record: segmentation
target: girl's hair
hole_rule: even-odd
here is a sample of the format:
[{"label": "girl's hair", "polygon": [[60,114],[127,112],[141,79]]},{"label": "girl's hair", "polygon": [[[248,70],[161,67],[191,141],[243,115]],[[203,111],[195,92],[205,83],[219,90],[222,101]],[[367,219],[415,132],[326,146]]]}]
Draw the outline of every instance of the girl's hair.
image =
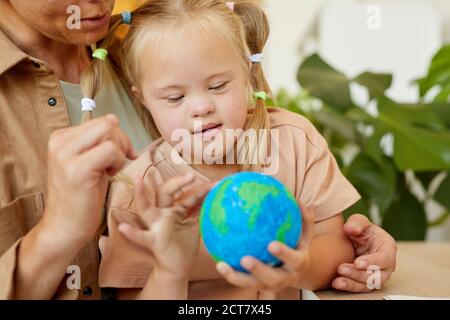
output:
[{"label": "girl's hair", "polygon": [[[130,88],[134,86],[140,89],[143,78],[142,69],[142,53],[148,45],[157,45],[158,41],[170,33],[169,28],[173,26],[179,28],[183,23],[192,22],[197,22],[202,31],[213,32],[223,40],[227,41],[227,45],[241,61],[242,69],[247,73],[252,92],[263,91],[272,94],[266,79],[261,64],[257,63],[250,64],[249,56],[262,53],[269,35],[270,28],[267,17],[261,8],[252,1],[236,1],[233,11],[227,6],[226,1],[218,0],[150,0],[132,12],[132,21],[124,37],[121,41],[117,35],[118,28],[124,23],[121,15],[112,16],[110,30],[106,38],[96,45],[97,47],[107,49],[110,54],[110,62],[132,97]],[[246,124],[246,129],[254,129],[258,132],[266,132],[265,145],[257,148],[255,144],[249,146],[246,153],[252,160],[262,147],[267,149],[270,129],[268,114],[264,100],[260,99],[255,99],[253,112]],[[105,62],[94,59],[89,69],[84,72],[81,81],[84,97],[94,99],[102,80],[101,76],[104,72]],[[158,138],[160,134],[149,111],[135,98],[135,107],[147,130],[154,139]],[[263,165],[256,155],[257,162],[250,161],[238,166],[238,171],[260,171]]]}]

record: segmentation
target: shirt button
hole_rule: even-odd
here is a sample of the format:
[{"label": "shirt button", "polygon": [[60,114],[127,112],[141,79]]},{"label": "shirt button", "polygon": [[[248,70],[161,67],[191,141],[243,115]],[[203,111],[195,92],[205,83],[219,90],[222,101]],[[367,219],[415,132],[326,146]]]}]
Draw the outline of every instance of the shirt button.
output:
[{"label": "shirt button", "polygon": [[57,100],[56,99],[52,97],[52,99],[51,97],[48,101],[48,105],[52,107],[53,107],[57,104]]},{"label": "shirt button", "polygon": [[93,291],[91,287],[87,287],[83,289],[83,295],[89,297],[92,295]]},{"label": "shirt button", "polygon": [[41,66],[38,62],[34,61],[32,61],[32,64],[34,67],[39,69]]}]

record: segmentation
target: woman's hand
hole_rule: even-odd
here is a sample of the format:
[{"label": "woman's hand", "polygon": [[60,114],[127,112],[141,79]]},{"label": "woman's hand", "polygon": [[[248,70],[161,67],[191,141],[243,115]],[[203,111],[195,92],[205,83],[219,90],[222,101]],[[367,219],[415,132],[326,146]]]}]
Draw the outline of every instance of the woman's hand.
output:
[{"label": "woman's hand", "polygon": [[217,269],[222,276],[230,283],[236,286],[246,288],[252,288],[256,290],[275,292],[279,292],[289,286],[304,286],[309,269],[311,265],[311,258],[310,245],[314,236],[314,218],[310,211],[302,209],[303,217],[303,227],[301,240],[297,249],[293,249],[277,241],[270,243],[268,247],[269,252],[283,262],[283,267],[274,267],[267,265],[253,257],[247,256],[242,258],[241,262],[241,266],[247,270],[249,274],[237,271],[224,262],[217,263]]},{"label": "woman's hand", "polygon": [[104,214],[104,206],[109,178],[121,170],[127,159],[137,159],[137,154],[127,136],[119,127],[118,118],[114,115],[109,115],[91,121],[83,125],[57,131],[50,137],[48,155],[48,191],[47,204],[44,216],[41,222],[45,230],[61,243],[70,244],[80,247],[93,237],[103,222]]},{"label": "woman's hand", "polygon": [[[139,224],[120,223],[118,227],[125,237],[137,245],[147,250],[152,254],[154,261],[153,273],[157,273],[171,276],[182,279],[188,279],[194,263],[199,243],[198,212],[205,196],[211,188],[213,184],[203,184],[182,193],[183,188],[191,184],[195,178],[194,173],[170,179],[161,186],[157,193],[156,205],[150,203],[146,197],[144,184],[142,180],[136,180],[135,185],[136,209],[141,220]],[[115,218],[120,222],[120,217]]]},{"label": "woman's hand", "polygon": [[[18,263],[15,274],[15,282],[14,299],[49,299],[54,295],[75,255],[88,241],[94,237],[102,223],[104,215],[104,206],[109,176],[115,175],[124,165],[126,158],[134,160],[137,156],[127,136],[119,129],[117,116],[110,115],[105,117],[99,118],[80,126],[57,131],[50,137],[48,155],[48,185],[45,211],[42,219],[22,240],[20,245]],[[38,283],[46,285],[35,285]]]},{"label": "woman's hand", "polygon": [[355,249],[355,254],[357,257],[353,264],[344,263],[339,266],[338,271],[340,276],[333,281],[332,285],[335,289],[352,292],[368,292],[372,291],[367,284],[368,279],[373,273],[367,270],[372,266],[378,267],[381,272],[381,285],[388,281],[396,267],[396,254],[397,248],[395,240],[384,230],[378,226],[372,223],[364,215],[356,214],[350,217],[344,227],[344,231],[351,240]]}]

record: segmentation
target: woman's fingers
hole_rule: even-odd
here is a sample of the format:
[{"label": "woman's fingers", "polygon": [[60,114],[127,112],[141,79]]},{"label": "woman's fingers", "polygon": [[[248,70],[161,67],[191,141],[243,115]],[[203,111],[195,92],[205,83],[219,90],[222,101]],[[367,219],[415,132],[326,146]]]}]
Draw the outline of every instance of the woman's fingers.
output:
[{"label": "woman's fingers", "polygon": [[387,269],[385,270],[377,268],[360,270],[361,269],[357,269],[351,264],[343,263],[338,268],[338,274],[343,277],[365,284],[368,284],[368,281],[372,279],[378,280],[382,284],[386,282],[390,277],[392,273],[391,269]]},{"label": "woman's fingers", "polygon": [[195,179],[195,173],[188,173],[188,174],[181,176],[176,177],[171,179],[164,183],[158,191],[157,202],[158,200],[157,206],[161,208],[165,208],[173,206],[175,199],[176,194],[182,191],[182,188],[192,183]]},{"label": "woman's fingers", "polygon": [[100,117],[79,126],[73,128],[73,130],[71,133],[72,137],[68,136],[64,137],[71,140],[67,142],[66,152],[72,155],[80,154],[101,142],[107,137],[114,128],[118,126],[118,121],[113,117]]},{"label": "woman's fingers", "polygon": [[87,171],[86,174],[91,174],[94,172],[101,172],[105,171],[111,176],[113,176],[119,172],[123,167],[126,161],[125,155],[121,149],[117,145],[111,141],[105,141],[77,158],[73,161],[77,164],[72,167],[79,172],[73,172],[73,175],[79,175],[83,170]]},{"label": "woman's fingers", "polygon": [[356,259],[354,263],[355,268],[362,269],[366,269],[371,266],[375,266],[381,269],[386,269],[390,268],[395,269],[396,259],[396,248],[389,246],[380,248],[377,252],[375,252],[367,255],[361,256]]},{"label": "woman's fingers", "polygon": [[114,115],[109,115],[104,117],[98,118],[88,122],[86,124],[73,128],[73,130],[62,134],[59,138],[66,140],[66,143],[64,147],[64,153],[69,157],[81,154],[101,143],[107,140],[110,140],[116,144],[123,152],[128,159],[136,159],[137,154],[130,140],[122,130],[118,126],[118,118]]},{"label": "woman's fingers", "polygon": [[360,214],[354,214],[349,217],[347,221],[344,225],[344,230],[348,237],[360,237],[372,224],[369,219],[365,216]]},{"label": "woman's fingers", "polygon": [[332,287],[337,290],[350,292],[355,293],[367,293],[372,291],[374,290],[369,289],[367,285],[368,284],[358,282],[344,277],[340,277],[335,279],[334,279],[332,283]]}]

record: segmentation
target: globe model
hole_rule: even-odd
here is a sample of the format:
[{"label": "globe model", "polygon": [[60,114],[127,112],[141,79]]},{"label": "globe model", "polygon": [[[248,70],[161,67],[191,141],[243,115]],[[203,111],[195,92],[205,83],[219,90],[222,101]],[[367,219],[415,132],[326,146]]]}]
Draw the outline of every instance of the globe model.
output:
[{"label": "globe model", "polygon": [[209,192],[203,203],[200,215],[200,228],[203,241],[208,251],[215,261],[224,261],[237,270],[246,272],[240,265],[241,258],[248,255],[252,256],[267,264],[278,267],[282,263],[268,252],[268,246],[271,242],[277,240],[291,247],[296,248],[300,237],[302,224],[301,211],[296,200],[283,184],[271,177],[262,174],[245,172],[233,175],[224,179]]}]

